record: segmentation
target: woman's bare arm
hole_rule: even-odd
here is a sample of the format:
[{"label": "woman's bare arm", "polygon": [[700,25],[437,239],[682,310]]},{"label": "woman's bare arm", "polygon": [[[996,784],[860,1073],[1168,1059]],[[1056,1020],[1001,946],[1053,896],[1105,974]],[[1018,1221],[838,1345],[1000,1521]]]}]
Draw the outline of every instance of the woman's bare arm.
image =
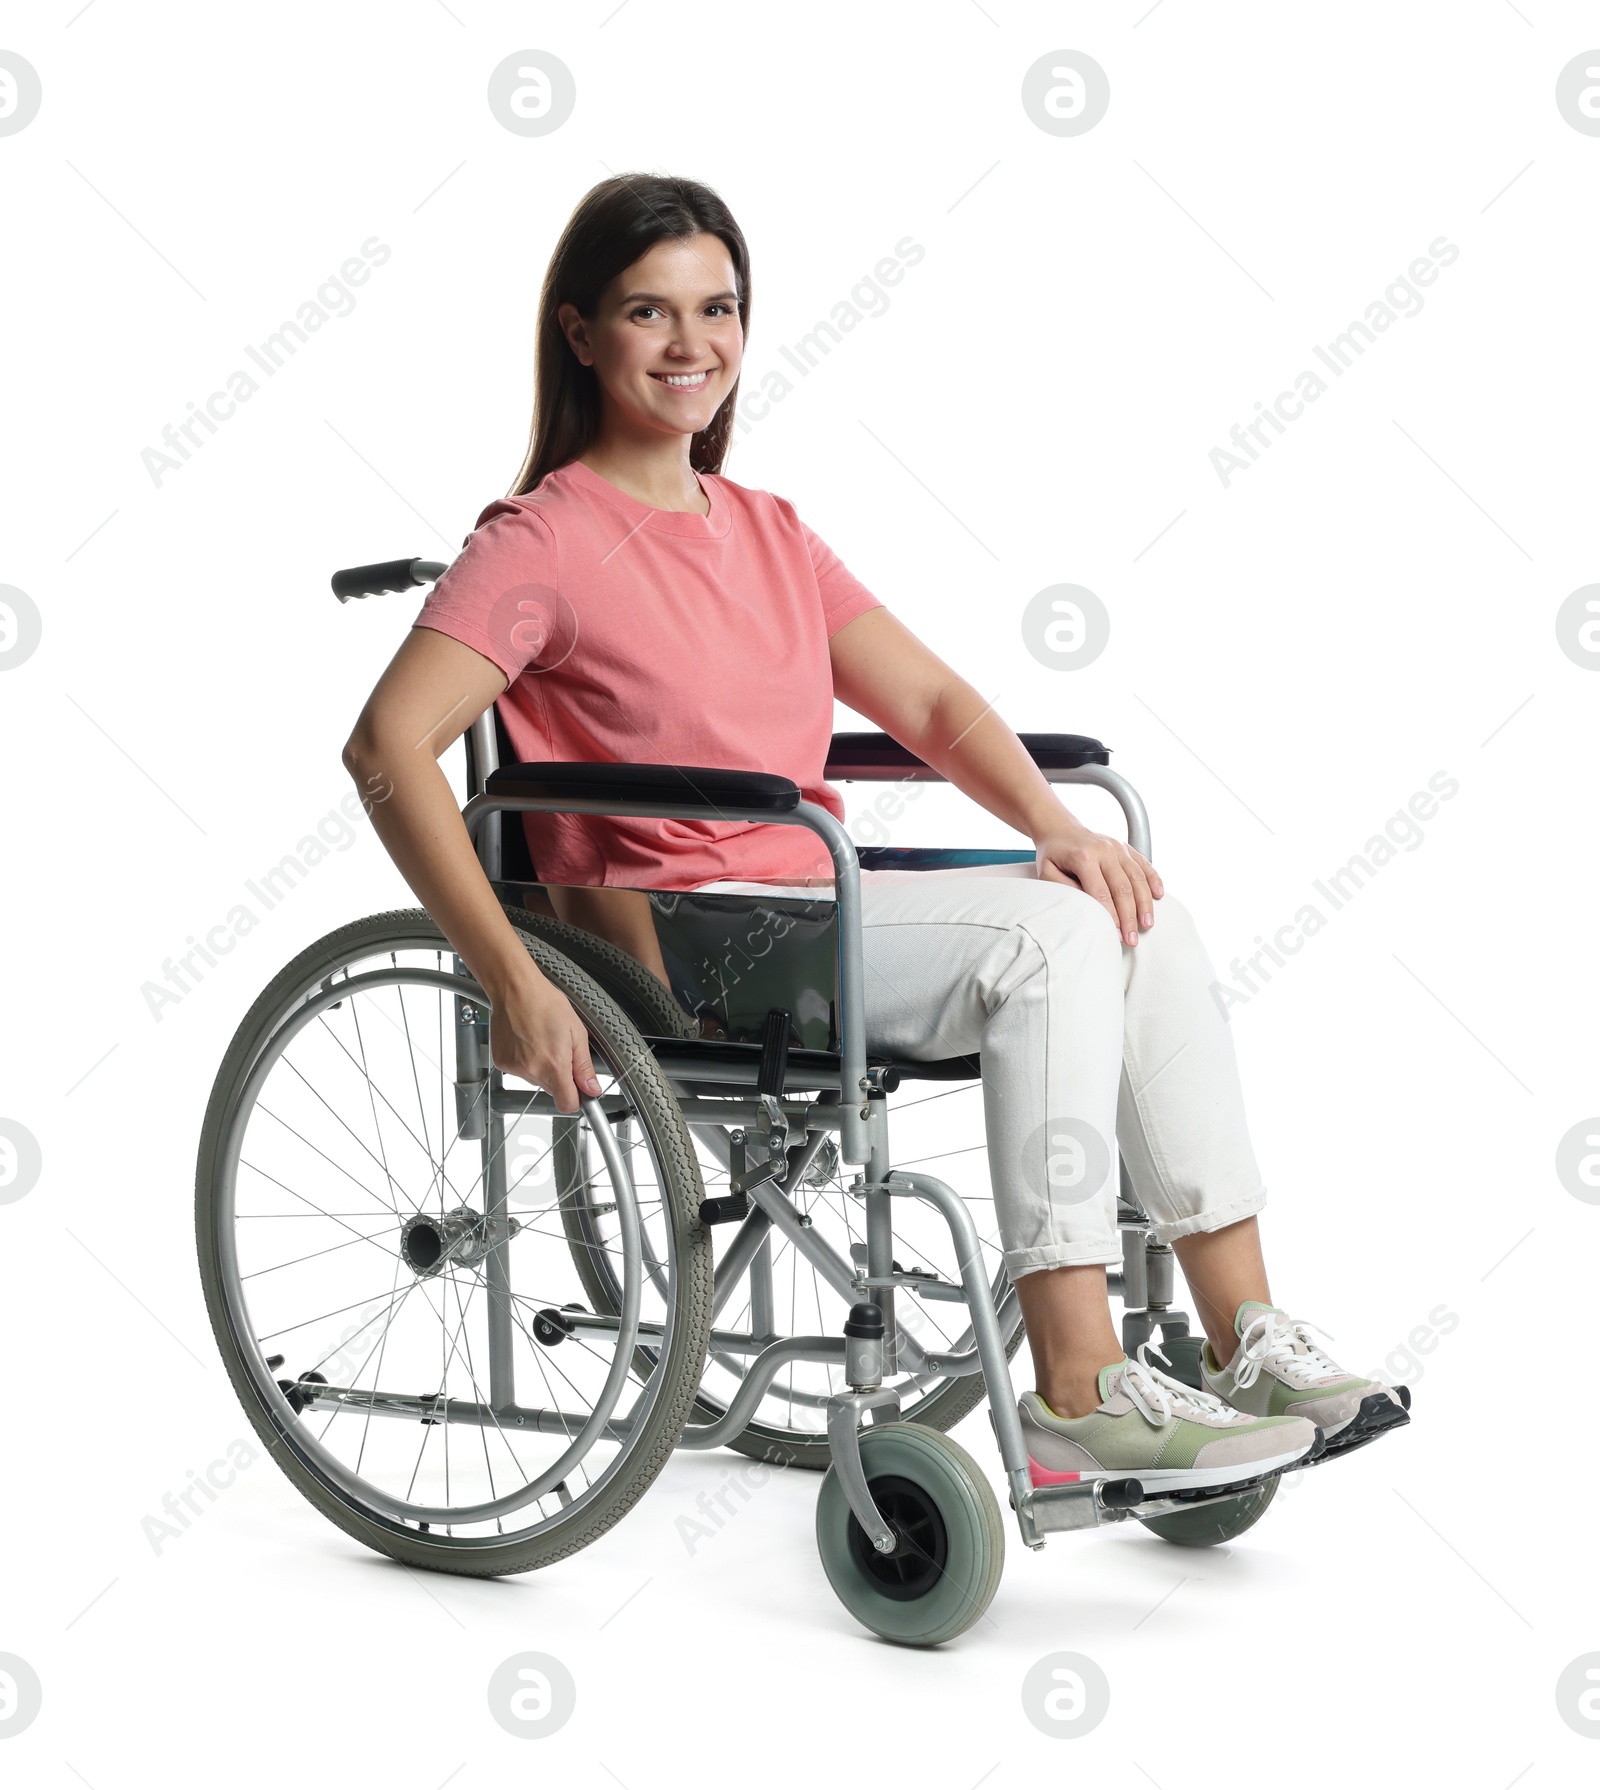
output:
[{"label": "woman's bare arm", "polygon": [[410,632],[371,694],[344,750],[343,761],[369,801],[374,828],[412,890],[491,999],[491,1054],[495,1065],[549,1091],[562,1111],[577,1111],[579,1095],[599,1095],[584,1027],[566,999],[539,971],[502,910],[477,857],[438,758],[507,686],[505,676],[490,660],[435,630],[417,627]]},{"label": "woman's bare arm", "polygon": [[1033,839],[1040,853],[1040,874],[1047,880],[1072,880],[1106,906],[1126,943],[1137,943],[1138,928],[1154,924],[1152,901],[1163,893],[1160,877],[1148,860],[1121,841],[1094,833],[1069,813],[1012,730],[980,693],[933,653],[886,608],[874,608],[854,618],[830,638],[835,693],[839,699],[877,725],[1002,821]]}]

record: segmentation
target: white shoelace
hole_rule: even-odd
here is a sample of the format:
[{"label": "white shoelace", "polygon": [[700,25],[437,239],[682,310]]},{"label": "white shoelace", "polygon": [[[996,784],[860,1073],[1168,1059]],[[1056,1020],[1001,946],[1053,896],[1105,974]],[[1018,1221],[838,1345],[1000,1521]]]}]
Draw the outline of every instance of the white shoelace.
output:
[{"label": "white shoelace", "polygon": [[1121,1386],[1134,1405],[1152,1426],[1161,1427],[1175,1417],[1203,1421],[1211,1424],[1249,1422],[1249,1415],[1237,1411],[1215,1395],[1191,1387],[1154,1368],[1147,1358],[1147,1350],[1153,1350],[1162,1361],[1171,1361],[1153,1344],[1147,1343],[1139,1346],[1136,1359],[1130,1359],[1123,1368]]},{"label": "white shoelace", "polygon": [[1269,1367],[1300,1389],[1324,1379],[1343,1376],[1344,1370],[1310,1340],[1310,1330],[1331,1339],[1328,1332],[1272,1308],[1259,1313],[1244,1327],[1231,1369],[1235,1386],[1245,1390],[1258,1379],[1263,1367]]}]

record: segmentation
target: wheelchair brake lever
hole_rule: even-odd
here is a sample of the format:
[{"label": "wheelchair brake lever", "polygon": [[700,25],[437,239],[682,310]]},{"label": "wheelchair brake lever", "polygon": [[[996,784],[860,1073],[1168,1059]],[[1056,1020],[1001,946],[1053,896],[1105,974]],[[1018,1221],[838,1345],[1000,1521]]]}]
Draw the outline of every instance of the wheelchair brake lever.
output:
[{"label": "wheelchair brake lever", "polygon": [[703,1223],[714,1224],[744,1219],[750,1212],[749,1191],[765,1182],[782,1182],[789,1174],[791,1125],[781,1100],[787,1052],[788,1013],[770,1011],[763,1044],[763,1062],[758,1097],[762,1110],[761,1139],[767,1151],[767,1160],[751,1173],[744,1170],[746,1135],[742,1128],[733,1134],[733,1168],[726,1195],[704,1199],[699,1209]]},{"label": "wheelchair brake lever", "polygon": [[744,1132],[734,1132],[734,1167],[725,1196],[704,1198],[699,1208],[700,1219],[708,1225],[744,1219],[750,1212],[749,1191],[761,1184],[784,1179],[790,1166],[786,1145],[789,1127],[781,1108],[771,1096],[761,1095],[767,1106],[768,1138],[771,1148],[767,1160],[753,1171],[744,1172]]},{"label": "wheelchair brake lever", "polygon": [[765,1182],[781,1180],[787,1165],[783,1159],[771,1159],[760,1168],[730,1184],[733,1191],[742,1195]]},{"label": "wheelchair brake lever", "polygon": [[750,1211],[749,1190],[767,1182],[782,1179],[788,1160],[781,1156],[769,1160],[757,1170],[730,1180],[728,1193],[723,1196],[706,1198],[700,1204],[699,1215],[703,1223],[712,1224],[742,1220]]}]

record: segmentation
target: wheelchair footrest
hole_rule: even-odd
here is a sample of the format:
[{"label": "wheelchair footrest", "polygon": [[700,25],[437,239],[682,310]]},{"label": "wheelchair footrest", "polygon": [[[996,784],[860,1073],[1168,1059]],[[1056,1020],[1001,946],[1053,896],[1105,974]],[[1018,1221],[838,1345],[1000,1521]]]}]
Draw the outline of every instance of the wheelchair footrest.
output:
[{"label": "wheelchair footrest", "polygon": [[[1027,1504],[1033,1527],[1040,1535],[1130,1519],[1143,1519],[1226,1501],[1266,1483],[1285,1468],[1271,1473],[1244,1478],[1225,1485],[1148,1494],[1138,1478],[1085,1480],[1076,1484],[1034,1488]],[[1306,1463],[1294,1462],[1289,1471]]]}]

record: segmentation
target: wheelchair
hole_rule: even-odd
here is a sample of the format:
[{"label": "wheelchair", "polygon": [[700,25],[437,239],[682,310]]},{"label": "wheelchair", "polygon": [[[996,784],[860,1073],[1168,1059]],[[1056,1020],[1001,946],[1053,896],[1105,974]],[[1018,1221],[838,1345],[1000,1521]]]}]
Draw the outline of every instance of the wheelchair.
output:
[{"label": "wheelchair", "polygon": [[[1230,1540],[1260,1518],[1278,1488],[1275,1475],[1201,1493],[1148,1497],[1135,1478],[1033,1487],[1007,1364],[1023,1338],[1020,1307],[1003,1267],[985,1161],[980,1060],[893,1060],[867,1048],[859,870],[1032,862],[1033,851],[858,847],[838,820],[783,777],[741,770],[603,763],[512,763],[494,706],[467,731],[467,823],[486,874],[533,959],[584,1020],[601,1092],[572,1113],[491,1065],[487,996],[420,908],[370,915],[317,940],[282,970],[245,1015],[217,1073],[200,1138],[196,1211],[199,1263],[214,1336],[248,1417],[293,1485],[355,1540],[410,1565],[475,1576],[519,1572],[560,1560],[600,1537],[641,1497],[674,1450],[728,1447],[772,1468],[821,1470],[815,1534],[826,1574],[844,1605],[872,1632],[914,1646],[948,1641],[980,1619],[999,1583],[1005,1530],[989,1479],[948,1432],[986,1399],[1020,1537],[1031,1550],[1055,1532],[1134,1520],[1179,1546]],[[524,812],[732,819],[809,827],[829,848],[836,880],[827,898],[648,891],[672,989],[617,946],[558,918],[514,817]],[[1174,1258],[1136,1202],[1124,1168],[1118,1201],[1124,1264],[1108,1272],[1128,1352],[1157,1335],[1176,1375],[1198,1386],[1199,1341],[1174,1303]],[[1119,802],[1132,845],[1149,855],[1146,811],[1099,741],[1075,735],[1021,736],[1048,780],[1103,787]],[[887,735],[846,732],[831,742],[829,782],[940,780]],[[339,601],[432,583],[447,566],[415,558],[338,572]]]}]

